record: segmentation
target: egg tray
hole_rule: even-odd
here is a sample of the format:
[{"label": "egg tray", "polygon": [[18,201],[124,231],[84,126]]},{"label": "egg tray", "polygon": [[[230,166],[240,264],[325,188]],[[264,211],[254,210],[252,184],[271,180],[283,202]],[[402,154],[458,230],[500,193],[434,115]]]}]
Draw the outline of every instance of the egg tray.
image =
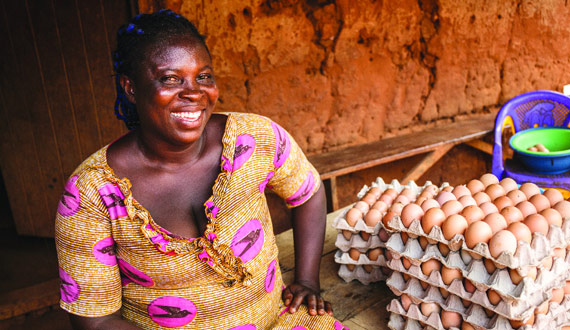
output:
[{"label": "egg tray", "polygon": [[[400,272],[394,271],[388,279],[386,283],[395,294],[399,296],[404,293],[408,295],[414,303],[427,302],[433,302],[437,303],[445,309],[460,313],[465,319],[468,315],[468,310],[461,301],[463,299],[493,311],[497,314],[508,319],[515,320],[524,320],[531,316],[536,307],[549,300],[552,295],[551,289],[543,296],[548,297],[531,305],[526,303],[516,302],[513,305],[503,300],[496,305],[491,304],[488,299],[485,291],[477,290],[472,294],[465,291],[461,280],[454,280],[450,286],[441,287],[449,292],[448,298],[444,298],[440,291],[440,287],[433,284],[424,289],[418,279],[413,277],[406,281]],[[511,313],[518,309],[524,309],[521,313]],[[477,324],[487,324],[487,321],[482,321]]]},{"label": "egg tray", "polygon": [[[399,235],[392,235],[386,245],[388,250],[392,253],[393,259],[386,264],[394,270],[409,274],[421,280],[427,281],[431,278],[431,284],[448,289],[441,279],[440,272],[434,272],[428,277],[421,271],[420,264],[430,259],[436,259],[449,268],[459,269],[464,277],[470,280],[478,290],[485,291],[490,288],[495,290],[505,301],[525,301],[529,303],[537,299],[540,294],[560,285],[570,277],[570,252],[565,259],[554,258],[551,269],[547,270],[540,267],[535,282],[526,276],[518,285],[512,283],[508,269],[496,269],[493,274],[488,274],[482,259],[472,259],[466,264],[463,258],[470,258],[466,252],[450,251],[446,257],[442,255],[437,245],[428,245],[425,250],[422,249],[417,239],[409,238],[405,246]],[[401,260],[402,256],[408,258],[412,265],[408,271],[403,265]],[[463,296],[459,290],[453,293]]]},{"label": "egg tray", "polygon": [[[419,186],[411,179],[407,184],[403,185],[396,179],[392,180],[390,184],[385,183],[385,181],[379,176],[374,182],[372,182],[370,188],[365,184],[357,194],[357,199],[362,199],[369,189],[373,187],[377,187],[383,191],[389,188],[396,190],[399,194],[404,188],[408,188],[416,192],[416,197],[424,188],[433,184],[431,181],[427,180],[423,186]],[[450,185],[446,182],[445,182],[440,186],[440,190]]]},{"label": "egg tray", "polygon": [[[422,315],[419,304],[422,300],[415,299],[411,296],[412,302],[407,311],[403,308],[399,298],[393,299],[386,309],[391,313],[390,320],[388,324],[389,328],[397,330],[406,329],[434,329],[441,330],[445,329],[441,323],[440,313],[433,313],[428,316]],[[535,321],[533,325],[528,325],[518,328],[518,330],[543,330],[558,329],[570,323],[570,295],[566,295],[561,304],[552,303],[547,314],[536,315]],[[484,309],[480,306],[473,304],[463,314],[463,322],[469,323],[477,330],[489,329],[490,330],[514,330],[509,321],[509,320],[499,315],[488,317]],[[454,311],[454,309],[440,305],[443,310]],[[453,303],[461,303],[460,298],[456,297]],[[448,329],[459,329],[454,327]],[[421,321],[426,327],[420,324]]]},{"label": "egg tray", "polygon": [[380,281],[384,281],[389,277],[383,273],[379,267],[373,266],[372,270],[369,274],[363,267],[365,265],[357,265],[352,271],[348,269],[347,264],[341,264],[339,269],[338,274],[345,282],[351,282],[352,280],[356,280],[365,285],[369,285],[371,283]]},{"label": "egg tray", "polygon": [[534,233],[530,244],[523,241],[519,241],[515,254],[504,252],[497,258],[492,257],[489,251],[489,247],[487,243],[483,242],[478,243],[473,249],[468,248],[465,243],[463,235],[456,235],[450,240],[446,240],[439,226],[434,226],[429,234],[425,233],[421,225],[421,221],[418,219],[413,220],[407,229],[403,224],[400,217],[396,215],[388,221],[391,233],[400,232],[404,232],[413,237],[420,236],[426,237],[428,241],[441,243],[447,245],[451,251],[455,251],[460,250],[473,253],[507,267],[515,269],[527,266],[537,266],[545,258],[551,256],[555,248],[566,248],[570,243],[570,218],[565,218],[561,227],[550,225],[550,230],[546,236],[541,233]]},{"label": "egg tray", "polygon": [[342,233],[339,232],[335,242],[335,246],[342,251],[345,252],[349,251],[352,247],[364,252],[371,249],[378,248],[386,248],[386,243],[381,241],[378,235],[371,235],[368,240],[364,240],[359,234],[352,235],[350,240],[347,240]]}]

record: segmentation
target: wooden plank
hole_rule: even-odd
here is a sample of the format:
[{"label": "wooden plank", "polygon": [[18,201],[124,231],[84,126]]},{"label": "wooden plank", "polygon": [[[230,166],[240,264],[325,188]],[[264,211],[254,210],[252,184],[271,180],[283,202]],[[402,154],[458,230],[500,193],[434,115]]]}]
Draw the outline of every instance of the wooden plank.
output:
[{"label": "wooden plank", "polygon": [[50,306],[57,305],[59,301],[60,291],[60,282],[59,277],[51,280],[28,287],[21,289],[19,289],[0,295],[0,320],[8,319],[16,316],[21,315]]},{"label": "wooden plank", "polygon": [[450,144],[454,145],[482,137],[493,129],[495,114],[491,113],[472,118],[459,121],[446,125],[430,128],[420,132],[389,138],[365,144],[343,148],[325,153],[309,156],[309,159],[319,172],[323,179],[350,173],[356,171],[434,150],[441,145]]},{"label": "wooden plank", "polygon": [[490,155],[493,155],[493,145],[487,142],[478,139],[476,140],[468,141],[464,144],[466,144],[474,148]]},{"label": "wooden plank", "polygon": [[421,177],[424,174],[455,145],[451,144],[448,144],[439,147],[432,151],[428,152],[428,154],[415,166],[404,176],[400,182],[404,184],[410,181],[418,181]]}]

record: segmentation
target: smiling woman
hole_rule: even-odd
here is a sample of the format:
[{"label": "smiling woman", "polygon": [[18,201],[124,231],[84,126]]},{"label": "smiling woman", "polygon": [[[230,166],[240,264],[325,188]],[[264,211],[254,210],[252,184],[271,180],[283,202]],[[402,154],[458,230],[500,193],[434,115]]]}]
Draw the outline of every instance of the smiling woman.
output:
[{"label": "smiling woman", "polygon": [[[114,54],[117,88],[116,114],[131,131],[93,154],[78,167],[65,187],[56,218],[56,238],[62,283],[61,307],[69,312],[74,327],[84,329],[161,329],[165,328],[210,329],[344,329],[332,316],[332,307],[320,297],[319,264],[324,237],[325,201],[318,174],[289,134],[277,124],[262,116],[239,113],[213,113],[218,95],[210,54],[203,38],[189,21],[169,10],[138,16],[119,30],[117,50]],[[294,282],[285,287],[281,277],[272,225],[264,193],[266,188],[274,191],[292,208],[296,261],[296,274]]]}]

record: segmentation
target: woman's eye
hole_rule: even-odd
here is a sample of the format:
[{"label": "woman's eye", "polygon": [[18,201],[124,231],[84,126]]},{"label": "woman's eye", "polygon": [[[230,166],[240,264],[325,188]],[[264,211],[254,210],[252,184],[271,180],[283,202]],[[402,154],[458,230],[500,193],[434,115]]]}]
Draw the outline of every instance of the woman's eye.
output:
[{"label": "woman's eye", "polygon": [[214,82],[214,79],[212,74],[200,74],[197,79],[197,81],[203,83],[210,84]]},{"label": "woman's eye", "polygon": [[166,76],[161,78],[161,82],[168,84],[175,84],[180,82],[180,79],[178,77],[174,76]]}]

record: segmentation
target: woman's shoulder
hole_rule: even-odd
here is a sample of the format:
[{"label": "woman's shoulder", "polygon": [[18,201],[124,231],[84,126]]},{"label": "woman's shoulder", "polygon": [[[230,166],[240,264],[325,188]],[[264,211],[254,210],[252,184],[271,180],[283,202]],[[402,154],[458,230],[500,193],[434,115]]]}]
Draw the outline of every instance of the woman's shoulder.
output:
[{"label": "woman's shoulder", "polygon": [[228,119],[232,123],[239,134],[245,133],[253,135],[265,134],[272,133],[273,131],[272,125],[275,125],[274,121],[267,117],[259,114],[235,112],[227,113]]},{"label": "woman's shoulder", "polygon": [[70,178],[76,178],[76,180],[84,183],[91,182],[106,176],[106,173],[110,173],[111,170],[107,163],[106,156],[107,158],[107,152],[109,145],[106,145],[101,148],[93,153],[82,162],[73,172],[70,176]]}]

